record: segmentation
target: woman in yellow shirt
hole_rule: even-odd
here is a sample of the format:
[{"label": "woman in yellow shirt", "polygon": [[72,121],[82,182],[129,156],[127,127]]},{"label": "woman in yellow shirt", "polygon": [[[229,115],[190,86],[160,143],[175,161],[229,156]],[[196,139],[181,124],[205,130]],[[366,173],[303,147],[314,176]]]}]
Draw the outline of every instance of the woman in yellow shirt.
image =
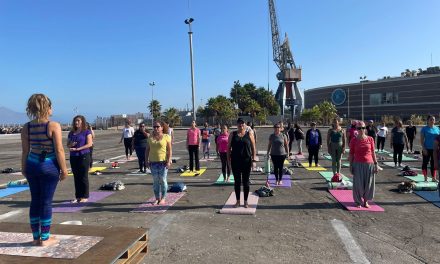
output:
[{"label": "woman in yellow shirt", "polygon": [[168,186],[167,181],[167,172],[171,165],[172,148],[171,143],[171,139],[169,135],[163,133],[163,122],[155,121],[153,125],[153,131],[152,136],[148,138],[148,142],[146,150],[146,165],[150,168],[153,179],[153,188],[156,200],[156,204],[166,204],[165,200]]}]

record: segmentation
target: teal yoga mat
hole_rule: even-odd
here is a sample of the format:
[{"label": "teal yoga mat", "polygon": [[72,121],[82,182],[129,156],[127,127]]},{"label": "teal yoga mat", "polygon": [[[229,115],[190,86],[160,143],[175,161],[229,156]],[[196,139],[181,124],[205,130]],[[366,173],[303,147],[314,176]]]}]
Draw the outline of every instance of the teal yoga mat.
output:
[{"label": "teal yoga mat", "polygon": [[[330,155],[325,155],[323,156],[326,160],[330,160],[331,162],[332,158]],[[347,160],[347,158],[346,157],[342,157],[341,161],[342,160]]]},{"label": "teal yoga mat", "polygon": [[[322,177],[326,179],[327,182],[330,182],[332,177],[334,176],[333,172],[323,171],[319,171],[319,173]],[[343,180],[350,181],[351,181],[351,179],[343,175]]]},{"label": "teal yoga mat", "polygon": [[[415,182],[424,182],[425,180],[423,175],[421,174],[416,175],[418,176],[403,176],[406,178],[411,180]],[[428,177],[428,182],[432,182],[432,178],[430,177]]]},{"label": "teal yoga mat", "polygon": [[230,176],[229,181],[230,182],[224,182],[223,179],[223,174],[220,174],[218,179],[217,180],[214,184],[219,185],[233,185],[234,183],[234,176],[232,175]]},{"label": "teal yoga mat", "polygon": [[[418,159],[417,159],[403,155],[402,156],[402,161],[418,161]],[[388,156],[393,157],[393,154],[391,153],[389,154],[388,155]]]},{"label": "teal yoga mat", "polygon": [[0,198],[4,197],[21,192],[27,190],[29,190],[29,188],[26,184],[25,186],[9,187],[5,189],[0,189]]}]

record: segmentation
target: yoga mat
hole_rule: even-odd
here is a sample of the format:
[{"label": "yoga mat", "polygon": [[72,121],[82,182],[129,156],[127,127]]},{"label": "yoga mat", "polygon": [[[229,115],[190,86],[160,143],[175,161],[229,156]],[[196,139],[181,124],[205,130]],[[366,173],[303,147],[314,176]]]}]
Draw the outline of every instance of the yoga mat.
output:
[{"label": "yoga mat", "polygon": [[166,198],[165,197],[166,204],[164,205],[155,205],[156,199],[154,196],[149,199],[146,203],[142,204],[137,208],[129,212],[136,213],[164,213],[182,197],[184,196],[185,192],[174,193],[172,192],[168,192]]},{"label": "yoga mat", "polygon": [[[191,172],[188,170],[184,172],[179,176],[183,177],[190,177],[199,176],[203,174],[206,170],[207,168],[205,167],[203,167],[198,171]],[[199,173],[198,174],[198,175],[195,174]]]},{"label": "yoga mat", "polygon": [[347,167],[347,168],[351,165],[348,163],[342,163],[342,167]]},{"label": "yoga mat", "polygon": [[259,150],[258,152],[257,150],[257,155],[263,155],[263,156],[267,154],[267,151],[263,151]]},{"label": "yoga mat", "polygon": [[311,166],[310,168],[308,163],[301,163],[302,167],[303,167],[307,170],[312,171],[324,171],[327,170],[319,165],[318,167],[315,167],[312,163],[312,168]]},{"label": "yoga mat", "polygon": [[229,182],[224,182],[223,179],[223,174],[220,174],[218,179],[217,180],[214,184],[219,185],[233,185],[234,183],[234,176],[232,175],[230,175]]},{"label": "yoga mat", "polygon": [[4,197],[21,192],[27,190],[29,190],[29,186],[27,185],[23,185],[25,186],[9,187],[5,189],[0,189],[0,198]]},{"label": "yoga mat", "polygon": [[[418,176],[403,176],[406,178],[411,180],[415,182],[424,182],[425,180],[423,175],[421,174],[416,175]],[[428,176],[428,182],[432,182],[432,178]]]},{"label": "yoga mat", "polygon": [[[331,155],[323,155],[323,156],[326,160],[330,160],[331,162],[332,158]],[[341,160],[347,160],[347,158],[346,157],[342,157]]]},{"label": "yoga mat", "polygon": [[290,165],[290,164],[289,160],[285,159],[287,160],[284,160],[284,164],[282,165]]},{"label": "yoga mat", "polygon": [[[318,173],[328,182],[330,182],[332,177],[334,176],[333,172],[321,171]],[[343,180],[350,181],[352,181],[352,179],[345,176],[346,175],[340,174],[343,176]]]},{"label": "yoga mat", "polygon": [[436,191],[438,187],[438,183],[436,182],[432,182],[433,181],[429,182],[416,182],[415,187],[412,189],[415,191]]},{"label": "yoga mat", "polygon": [[379,212],[383,212],[384,210],[383,208],[375,204],[374,202],[370,201],[368,202],[371,208],[367,208],[363,207],[357,208],[352,195],[352,190],[329,190],[330,193],[342,204],[347,210],[352,211],[362,211]]},{"label": "yoga mat", "polygon": [[[106,167],[93,167],[89,169],[89,173],[93,173],[97,171],[102,171],[108,168]],[[67,175],[69,176],[73,176],[73,172],[71,172]]]},{"label": "yoga mat", "polygon": [[[418,161],[418,159],[417,159],[403,155],[402,156],[402,161]],[[390,157],[393,157],[393,154],[391,153],[387,155]]]},{"label": "yoga mat", "polygon": [[376,148],[375,152],[377,153],[390,154],[390,152],[386,150],[380,151],[379,152]]},{"label": "yoga mat", "polygon": [[55,213],[70,213],[77,212],[81,210],[95,202],[99,201],[113,194],[115,192],[111,191],[101,191],[97,192],[90,192],[89,195],[88,201],[84,203],[72,203],[69,201],[58,204],[53,204],[53,208],[52,212]]},{"label": "yoga mat", "polygon": [[290,188],[291,188],[291,180],[290,175],[283,175],[282,178],[282,184],[280,185],[276,185],[275,175],[274,174],[270,174],[268,178],[270,187]]},{"label": "yoga mat", "polygon": [[202,162],[213,161],[216,159],[214,158],[209,158],[203,159],[203,158],[198,161]]},{"label": "yoga mat", "polygon": [[[30,244],[33,240],[32,233],[0,232],[0,255],[8,255],[32,257],[38,257],[62,259],[75,259],[87,251],[104,238],[102,237],[88,236],[66,235],[51,234],[51,236],[56,238],[59,242],[47,247],[35,246],[31,246]],[[41,262],[45,262],[42,258]]]},{"label": "yoga mat", "polygon": [[253,193],[249,193],[248,200],[249,207],[245,208],[243,207],[244,203],[244,194],[245,193],[241,192],[240,199],[240,207],[235,208],[234,206],[236,202],[235,193],[236,192],[232,192],[226,202],[224,206],[219,212],[219,213],[224,214],[247,215],[252,215],[256,213],[257,206],[259,197],[255,194]]},{"label": "yoga mat", "polygon": [[305,158],[305,156],[301,154],[302,155],[294,155],[295,159],[300,160],[304,160]]},{"label": "yoga mat", "polygon": [[436,206],[440,208],[440,201],[439,192],[437,191],[415,191],[414,193],[416,194],[427,201],[430,202]]}]

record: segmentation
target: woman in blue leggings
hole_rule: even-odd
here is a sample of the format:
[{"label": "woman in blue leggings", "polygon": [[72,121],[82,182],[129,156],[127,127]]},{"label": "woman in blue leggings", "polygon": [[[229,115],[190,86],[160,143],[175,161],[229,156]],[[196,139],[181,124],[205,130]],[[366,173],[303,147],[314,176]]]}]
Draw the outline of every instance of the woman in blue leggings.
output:
[{"label": "woman in blue leggings", "polygon": [[23,173],[29,184],[31,194],[30,215],[30,224],[33,236],[33,245],[40,246],[48,246],[58,242],[54,237],[50,237],[50,228],[52,220],[52,202],[54,193],[57,185],[60,180],[64,180],[67,176],[67,171],[64,150],[62,144],[62,135],[59,123],[49,121],[49,118],[52,114],[51,101],[45,94],[34,94],[29,98],[26,109],[28,117],[33,120],[25,124],[21,133],[22,145],[22,163]]}]

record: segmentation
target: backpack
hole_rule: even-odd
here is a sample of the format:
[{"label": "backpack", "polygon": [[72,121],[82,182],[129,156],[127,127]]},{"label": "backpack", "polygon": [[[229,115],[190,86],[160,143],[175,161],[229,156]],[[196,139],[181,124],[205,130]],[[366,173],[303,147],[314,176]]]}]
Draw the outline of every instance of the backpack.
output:
[{"label": "backpack", "polygon": [[342,182],[342,178],[341,174],[337,173],[335,173],[331,179],[331,182]]},{"label": "backpack", "polygon": [[170,187],[168,191],[171,192],[177,192],[175,193],[186,191],[187,189],[186,185],[182,182],[178,182],[176,183],[175,183]]},{"label": "backpack", "polygon": [[403,176],[417,176],[418,174],[418,173],[412,170],[406,170],[408,171],[404,171],[400,174]]},{"label": "backpack", "polygon": [[414,182],[410,181],[405,181],[398,184],[398,191],[401,193],[412,193],[414,188],[416,184]]},{"label": "backpack", "polygon": [[107,183],[101,185],[100,190],[121,190],[125,189],[124,183],[123,183],[120,181],[115,181]]},{"label": "backpack", "polygon": [[402,171],[410,171],[411,169],[407,164],[403,169],[402,167]]},{"label": "backpack", "polygon": [[262,187],[261,187],[257,190],[254,192],[260,197],[269,197],[274,195],[273,192],[273,188],[269,188],[269,187],[264,186]]}]

